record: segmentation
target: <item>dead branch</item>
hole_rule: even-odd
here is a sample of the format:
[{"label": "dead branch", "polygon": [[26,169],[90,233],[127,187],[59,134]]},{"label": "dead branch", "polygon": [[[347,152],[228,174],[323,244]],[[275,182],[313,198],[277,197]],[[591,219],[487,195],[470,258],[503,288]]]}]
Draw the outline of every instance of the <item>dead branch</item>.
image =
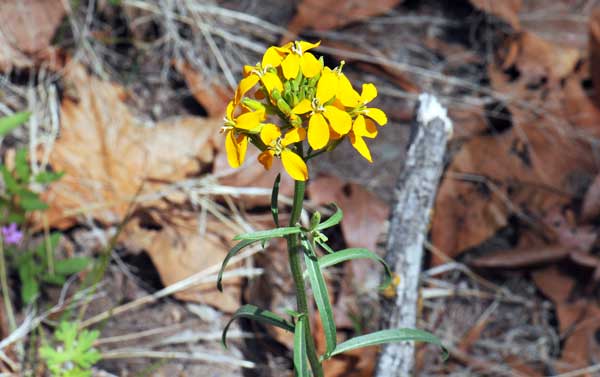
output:
[{"label": "dead branch", "polygon": [[[403,172],[396,183],[395,203],[392,214],[388,239],[386,260],[400,278],[395,299],[384,302],[382,315],[384,328],[416,328],[417,306],[419,294],[419,282],[425,237],[430,219],[430,215],[439,180],[443,169],[447,141],[452,131],[452,124],[446,114],[446,109],[442,107],[433,95],[422,94],[419,99],[414,126]],[[414,344],[411,342],[390,344],[384,347],[379,359],[376,377],[403,377],[412,375],[414,364]]]}]

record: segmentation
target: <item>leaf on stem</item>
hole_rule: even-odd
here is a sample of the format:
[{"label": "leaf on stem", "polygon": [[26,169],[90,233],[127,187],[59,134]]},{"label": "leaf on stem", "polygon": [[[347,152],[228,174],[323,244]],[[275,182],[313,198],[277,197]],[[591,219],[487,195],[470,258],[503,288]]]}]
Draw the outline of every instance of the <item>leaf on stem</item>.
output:
[{"label": "leaf on stem", "polygon": [[218,274],[217,283],[217,289],[222,292],[223,291],[222,282],[222,277],[229,260],[244,248],[248,246],[257,241],[258,240],[243,240],[237,244],[228,252],[223,261],[220,270]]},{"label": "leaf on stem", "polygon": [[336,346],[336,326],[333,317],[333,313],[326,284],[317,259],[312,257],[305,253],[305,262],[314,297],[323,325],[326,343],[326,359],[333,352]]},{"label": "leaf on stem", "polygon": [[247,304],[241,307],[234,313],[222,332],[222,343],[225,348],[227,348],[226,339],[227,332],[232,322],[239,318],[246,318],[278,327],[290,332],[295,332],[295,326],[290,322],[282,318],[273,312],[259,308],[253,305]]},{"label": "leaf on stem", "polygon": [[415,341],[431,343],[439,346],[444,353],[443,358],[446,359],[449,355],[437,337],[430,333],[422,330],[406,328],[402,328],[400,329],[393,329],[383,330],[368,334],[352,338],[337,345],[331,355],[334,356],[354,349],[387,343],[405,341]]},{"label": "leaf on stem", "polygon": [[325,268],[347,261],[357,259],[369,259],[380,262],[383,266],[385,270],[385,279],[382,285],[383,288],[387,286],[391,283],[392,275],[391,271],[387,263],[379,256],[367,249],[363,248],[348,248],[333,253],[327,254],[319,258],[318,262],[321,269]]},{"label": "leaf on stem", "polygon": [[279,227],[278,210],[278,201],[279,187],[281,178],[281,174],[277,174],[274,183],[271,198],[271,212],[276,226]]},{"label": "leaf on stem", "polygon": [[302,228],[298,227],[280,227],[273,229],[267,230],[241,234],[234,237],[234,240],[252,240],[256,241],[261,240],[268,240],[273,238],[284,237],[288,235],[300,233]]},{"label": "leaf on stem", "polygon": [[315,229],[315,230],[319,231],[336,225],[340,223],[343,217],[343,213],[341,209],[335,204],[332,205],[336,207],[336,212],[330,217],[325,221],[318,225]]},{"label": "leaf on stem", "polygon": [[307,317],[303,315],[299,317],[299,318],[296,324],[294,334],[294,351],[293,359],[294,367],[296,372],[296,376],[301,377],[308,377],[309,375],[307,358],[306,337],[309,334],[306,334],[306,325]]}]

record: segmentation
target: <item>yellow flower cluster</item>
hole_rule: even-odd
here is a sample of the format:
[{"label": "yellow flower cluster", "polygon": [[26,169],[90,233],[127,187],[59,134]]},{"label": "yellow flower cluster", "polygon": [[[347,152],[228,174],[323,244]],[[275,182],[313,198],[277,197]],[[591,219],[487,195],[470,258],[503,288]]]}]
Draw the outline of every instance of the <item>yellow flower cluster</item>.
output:
[{"label": "yellow flower cluster", "polygon": [[[371,83],[363,84],[360,95],[342,71],[343,63],[334,69],[324,66],[322,58],[317,59],[309,50],[319,46],[320,42],[293,41],[280,47],[270,46],[256,66],[244,66],[244,78],[240,81],[233,100],[228,105],[223,129],[226,139],[225,144],[229,164],[235,168],[243,164],[249,141],[261,150],[258,160],[266,169],[270,169],[274,158],[280,158],[284,168],[293,179],[303,181],[309,179],[306,161],[316,155],[318,150],[332,150],[346,137],[357,151],[371,163],[372,157],[364,138],[376,138],[378,131],[374,123],[384,126],[388,119],[382,110],[367,106],[377,95],[377,88]],[[278,118],[282,121],[279,126],[268,121],[269,116]],[[309,145],[305,152],[303,143],[306,139]]]}]

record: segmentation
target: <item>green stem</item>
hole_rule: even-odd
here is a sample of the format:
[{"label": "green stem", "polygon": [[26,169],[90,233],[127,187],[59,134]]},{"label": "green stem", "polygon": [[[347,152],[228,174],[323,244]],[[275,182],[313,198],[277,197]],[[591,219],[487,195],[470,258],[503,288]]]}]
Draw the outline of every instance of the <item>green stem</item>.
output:
[{"label": "green stem", "polygon": [[[287,236],[287,243],[290,267],[295,287],[297,302],[297,311],[306,315],[310,319],[302,269],[300,260],[302,252],[299,242],[299,238],[298,234]],[[324,373],[316,351],[314,340],[310,327],[310,321],[304,321],[306,328],[307,340],[307,354],[313,373],[315,377],[323,377]],[[305,181],[295,181],[294,193],[292,210],[289,225],[294,226],[299,221],[304,199],[305,185]]]},{"label": "green stem", "polygon": [[5,308],[8,319],[10,331],[14,331],[16,328],[16,323],[13,309],[12,304],[10,299],[10,295],[7,278],[6,263],[3,241],[0,237],[0,283],[2,291]]}]

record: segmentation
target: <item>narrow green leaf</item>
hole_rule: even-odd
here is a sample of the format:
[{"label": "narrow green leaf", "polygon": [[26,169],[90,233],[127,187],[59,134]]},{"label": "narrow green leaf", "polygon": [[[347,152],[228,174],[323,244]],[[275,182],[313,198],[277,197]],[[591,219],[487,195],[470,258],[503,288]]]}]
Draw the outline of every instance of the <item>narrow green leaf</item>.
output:
[{"label": "narrow green leaf", "polygon": [[0,118],[0,136],[3,136],[7,134],[11,131],[27,121],[32,113],[28,112],[19,112],[21,113],[16,113],[12,115]]},{"label": "narrow green leaf", "polygon": [[217,286],[218,290],[222,292],[222,277],[229,260],[244,248],[259,240],[243,240],[234,246],[228,253],[224,259],[218,274],[217,282]]},{"label": "narrow green leaf", "polygon": [[271,211],[276,227],[279,227],[278,210],[278,198],[280,182],[281,175],[282,174],[278,173],[275,179],[272,192],[271,199]]},{"label": "narrow green leaf", "polygon": [[317,239],[315,239],[315,242],[320,246],[328,253],[333,254],[331,253],[335,253],[335,251],[324,242],[321,241]]},{"label": "narrow green leaf", "polygon": [[2,173],[3,179],[6,186],[6,189],[12,194],[17,194],[20,189],[19,185],[15,179],[12,175],[4,165],[0,165],[0,169]]},{"label": "narrow green leaf", "polygon": [[367,249],[363,248],[348,248],[320,257],[318,261],[321,269],[325,268],[347,261],[357,259],[370,259],[378,262],[383,265],[385,272],[385,279],[382,285],[384,287],[391,283],[392,273],[387,263],[379,256]]},{"label": "narrow green leaf", "polygon": [[48,184],[57,181],[63,177],[64,173],[65,172],[49,172],[45,171],[38,173],[35,177],[35,181],[38,183],[44,184]]},{"label": "narrow green leaf", "polygon": [[38,198],[33,196],[28,196],[26,197],[21,197],[19,203],[22,208],[26,211],[44,210],[48,208],[48,205],[44,202]]},{"label": "narrow green leaf", "polygon": [[336,212],[330,217],[325,221],[318,225],[315,229],[316,230],[322,230],[336,225],[340,223],[343,217],[343,212],[336,204],[332,204],[336,207]]},{"label": "narrow green leaf", "polygon": [[239,318],[246,318],[266,324],[272,325],[293,333],[296,330],[293,324],[270,311],[259,308],[253,305],[247,304],[241,307],[234,313],[222,332],[222,343],[225,348],[227,347],[226,340],[226,336],[228,329],[233,321]]},{"label": "narrow green leaf", "polygon": [[300,316],[300,317],[296,324],[294,334],[294,339],[293,360],[296,376],[301,377],[308,377],[309,375],[308,364],[307,360],[306,337],[306,316]]},{"label": "narrow green leaf", "polygon": [[279,228],[242,234],[236,236],[233,240],[266,240],[274,238],[283,237],[288,235],[300,233],[302,228],[298,227],[279,227]]},{"label": "narrow green leaf", "polygon": [[315,258],[311,258],[309,255],[305,254],[305,261],[309,278],[311,285],[314,298],[322,321],[326,343],[326,358],[336,348],[336,326],[333,317],[333,313],[330,302],[327,286],[318,262]]},{"label": "narrow green leaf", "polygon": [[67,275],[71,275],[82,271],[91,264],[91,259],[86,257],[73,257],[71,258],[62,260],[58,260],[54,262],[54,269],[55,273],[63,276]]},{"label": "narrow green leaf", "polygon": [[32,303],[39,293],[39,285],[36,279],[36,274],[34,270],[33,262],[32,260],[28,260],[18,266],[18,271],[19,277],[21,284],[21,296],[23,301],[27,304]]},{"label": "narrow green leaf", "polygon": [[337,346],[330,356],[334,356],[354,349],[387,343],[405,341],[414,341],[431,343],[439,346],[444,353],[444,360],[447,356],[447,352],[437,337],[430,333],[422,330],[406,328],[401,329],[392,329],[384,330],[352,338],[337,345]]},{"label": "narrow green leaf", "polygon": [[23,148],[16,151],[15,162],[15,170],[18,178],[23,182],[28,182],[30,177],[30,169],[29,165],[27,161],[27,150]]},{"label": "narrow green leaf", "polygon": [[41,278],[43,282],[59,286],[63,285],[66,281],[66,279],[64,275],[55,274],[51,275],[50,274],[46,274],[41,277]]}]

